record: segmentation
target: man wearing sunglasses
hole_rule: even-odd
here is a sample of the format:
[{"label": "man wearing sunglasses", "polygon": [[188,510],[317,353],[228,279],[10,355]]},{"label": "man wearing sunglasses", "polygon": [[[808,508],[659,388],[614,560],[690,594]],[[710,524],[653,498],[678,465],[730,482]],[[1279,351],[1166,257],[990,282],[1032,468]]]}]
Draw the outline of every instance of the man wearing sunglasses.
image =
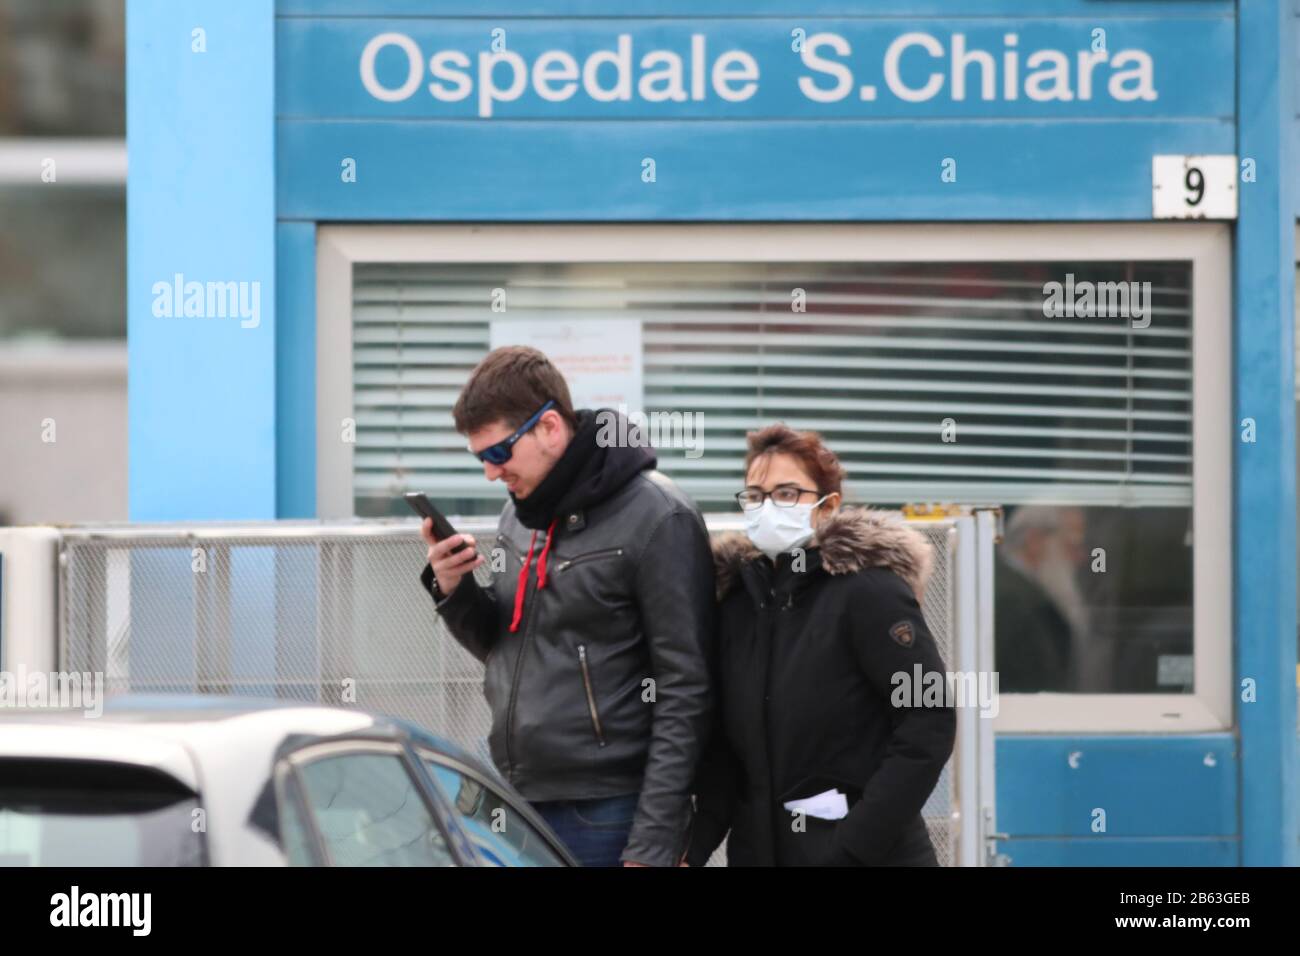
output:
[{"label": "man wearing sunglasses", "polygon": [[[429,558],[421,579],[454,637],[485,664],[484,691],[493,716],[489,741],[493,762],[586,865],[678,865],[686,849],[691,818],[690,786],[708,722],[709,690],[706,664],[714,601],[713,565],[705,524],[691,501],[656,468],[656,457],[634,427],[613,431],[630,439],[626,445],[606,446],[596,411],[573,409],[565,378],[540,351],[514,346],[494,350],[474,369],[453,410],[454,422],[490,481],[501,481],[509,494],[492,548],[503,549],[490,583],[482,586],[471,573],[486,562],[469,534],[436,541],[430,519],[422,525]],[[452,553],[464,541],[472,546]]]}]

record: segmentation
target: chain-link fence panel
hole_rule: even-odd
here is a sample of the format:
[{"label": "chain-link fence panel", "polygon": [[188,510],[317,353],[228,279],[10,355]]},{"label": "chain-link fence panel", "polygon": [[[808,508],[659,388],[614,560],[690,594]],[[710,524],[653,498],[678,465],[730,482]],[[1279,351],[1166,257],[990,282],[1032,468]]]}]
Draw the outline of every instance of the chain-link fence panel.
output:
[{"label": "chain-link fence panel", "polygon": [[[463,747],[490,765],[486,741],[491,719],[482,691],[482,666],[451,637],[417,579],[425,561],[425,547],[413,522],[362,522],[340,525],[279,523],[184,530],[65,530],[60,556],[60,659],[63,670],[103,672],[106,692],[230,694],[356,707],[409,720]],[[916,525],[935,545],[935,572],[923,599],[923,611],[946,662],[953,661],[954,595],[950,522],[920,522]],[[956,863],[952,760],[923,811],[942,865]],[[457,526],[489,547],[495,536],[494,522],[461,519]],[[485,584],[491,573],[486,566],[477,572]]]},{"label": "chain-link fence panel", "polygon": [[[270,527],[257,534],[211,531],[187,535],[68,535],[61,554],[61,658],[67,670],[103,670],[107,692],[235,694],[357,707],[410,720],[487,759],[488,709],[482,695],[482,666],[451,637],[417,580],[426,552],[414,526],[379,525],[373,529],[316,527],[308,534],[276,535]],[[490,541],[493,527],[483,524],[464,528]]]}]

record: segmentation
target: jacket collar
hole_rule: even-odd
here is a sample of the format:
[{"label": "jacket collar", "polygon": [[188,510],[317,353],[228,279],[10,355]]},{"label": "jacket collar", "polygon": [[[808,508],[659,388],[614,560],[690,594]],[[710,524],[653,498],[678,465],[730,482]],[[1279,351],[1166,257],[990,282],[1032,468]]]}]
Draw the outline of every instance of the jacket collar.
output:
[{"label": "jacket collar", "polygon": [[821,566],[821,553],[814,543],[809,543],[807,547],[795,553],[779,554],[774,563],[763,557],[744,563],[739,569],[738,573],[754,601],[762,608],[770,604],[787,608],[793,607],[795,601],[818,577],[817,572]]},{"label": "jacket collar", "polygon": [[[657,466],[657,457],[643,434],[611,409],[577,411],[577,427],[567,447],[535,490],[522,500],[511,495],[517,519],[526,527],[535,530],[546,530],[557,517],[568,530],[578,530],[577,524],[584,522],[583,512],[613,496],[639,473]],[[571,520],[575,514],[580,516],[578,521]]]},{"label": "jacket collar", "polygon": [[[842,509],[820,525],[814,540],[806,547],[820,549],[820,568],[830,575],[850,574],[869,568],[885,568],[899,575],[911,588],[920,601],[933,567],[932,547],[920,532],[906,524],[900,512],[865,508]],[[731,532],[715,537],[712,542],[716,577],[717,598],[721,599],[733,589],[743,567],[757,560],[766,560],[744,533]],[[810,561],[809,570],[814,570],[817,565]]]}]

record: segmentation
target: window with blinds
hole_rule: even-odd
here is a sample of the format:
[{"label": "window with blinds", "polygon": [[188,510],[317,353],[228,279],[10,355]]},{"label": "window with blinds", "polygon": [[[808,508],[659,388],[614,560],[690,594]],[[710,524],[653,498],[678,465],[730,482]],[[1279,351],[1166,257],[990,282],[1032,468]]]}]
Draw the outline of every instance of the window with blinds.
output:
[{"label": "window with blinds", "polygon": [[[424,490],[452,513],[496,512],[504,490],[488,481],[452,425],[451,408],[472,367],[488,352],[491,322],[637,319],[642,327],[644,410],[702,414],[702,455],[690,459],[682,448],[661,448],[659,465],[707,510],[731,510],[741,481],[745,431],[776,420],[821,432],[849,470],[848,500],[886,504],[917,502],[1064,503],[1115,507],[1191,505],[1191,264],[1186,262],[876,263],[620,263],[355,264],[353,282],[354,496],[358,515],[405,513],[394,497],[410,489]],[[1070,283],[1136,283],[1149,291],[1149,325],[1123,317],[1044,317],[1045,286]],[[494,290],[505,290],[506,312],[493,311]]]}]

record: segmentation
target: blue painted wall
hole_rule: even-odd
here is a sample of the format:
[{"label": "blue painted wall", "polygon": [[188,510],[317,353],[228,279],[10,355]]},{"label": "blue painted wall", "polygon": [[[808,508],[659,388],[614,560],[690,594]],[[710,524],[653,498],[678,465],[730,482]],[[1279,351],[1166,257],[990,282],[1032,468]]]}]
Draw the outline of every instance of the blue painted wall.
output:
[{"label": "blue painted wall", "polygon": [[1234,253],[1236,422],[1254,422],[1255,440],[1234,442],[1234,592],[1237,682],[1254,690],[1238,694],[1237,714],[1241,744],[1242,862],[1248,865],[1300,865],[1300,786],[1296,762],[1296,488],[1294,327],[1295,221],[1292,171],[1298,163],[1291,134],[1294,86],[1288,71],[1297,69],[1291,34],[1295,13],[1288,0],[1251,0],[1242,4],[1239,20],[1239,155],[1257,160],[1257,182],[1243,184]]},{"label": "blue painted wall", "polygon": [[[283,217],[312,220],[598,220],[602,221],[773,220],[876,221],[903,220],[1147,220],[1151,210],[1150,166],[1152,152],[1233,153],[1233,130],[1228,122],[1086,123],[1076,133],[1047,122],[922,123],[854,121],[783,124],[626,122],[556,124],[519,122],[283,122],[279,123],[279,203]],[[357,160],[358,182],[340,182],[340,162],[349,157]],[[941,182],[941,165],[947,157],[957,160],[957,181]],[[656,182],[642,182],[642,162],[649,157],[656,162]]]},{"label": "blue painted wall", "polygon": [[[491,26],[501,17],[579,18],[584,17],[664,17],[753,19],[760,17],[787,20],[816,15],[869,18],[912,16],[947,17],[954,13],[952,0],[622,0],[492,0],[490,7],[474,0],[277,0],[277,14],[282,17],[336,17],[359,18],[388,17],[478,17]],[[961,16],[1004,17],[1077,18],[1092,21],[1100,14],[1119,17],[1192,16],[1220,16],[1233,14],[1234,4],[1225,0],[1148,0],[1128,3],[1123,0],[964,0],[960,5]]]},{"label": "blue painted wall", "polygon": [[276,515],[281,518],[314,518],[316,514],[316,293],[316,230],[314,222],[280,222],[276,232],[276,267],[278,275],[276,309],[276,424],[275,443],[277,478]]},{"label": "blue painted wall", "polygon": [[[272,0],[245,0],[230,4],[190,0],[130,0],[127,7],[128,247],[128,339],[129,515],[132,520],[273,518],[276,514],[275,365],[274,21]],[[236,307],[220,294],[208,300],[207,283],[235,283],[245,297]]]},{"label": "blue painted wall", "polygon": [[[1293,133],[1292,150],[1292,157],[1300,157],[1300,0],[1294,0],[1294,17],[1290,26],[1292,43],[1294,50],[1292,76]],[[1293,164],[1294,175],[1293,188],[1296,216],[1300,219],[1300,161]]]},{"label": "blue painted wall", "polygon": [[1235,735],[1225,733],[1156,738],[1145,736],[1079,737],[1052,735],[999,737],[996,748],[998,829],[1013,835],[1001,851],[1012,857],[1012,865],[1047,865],[1128,866],[1151,865],[1199,866],[1236,865],[1241,858],[1237,806],[1239,763]]}]

